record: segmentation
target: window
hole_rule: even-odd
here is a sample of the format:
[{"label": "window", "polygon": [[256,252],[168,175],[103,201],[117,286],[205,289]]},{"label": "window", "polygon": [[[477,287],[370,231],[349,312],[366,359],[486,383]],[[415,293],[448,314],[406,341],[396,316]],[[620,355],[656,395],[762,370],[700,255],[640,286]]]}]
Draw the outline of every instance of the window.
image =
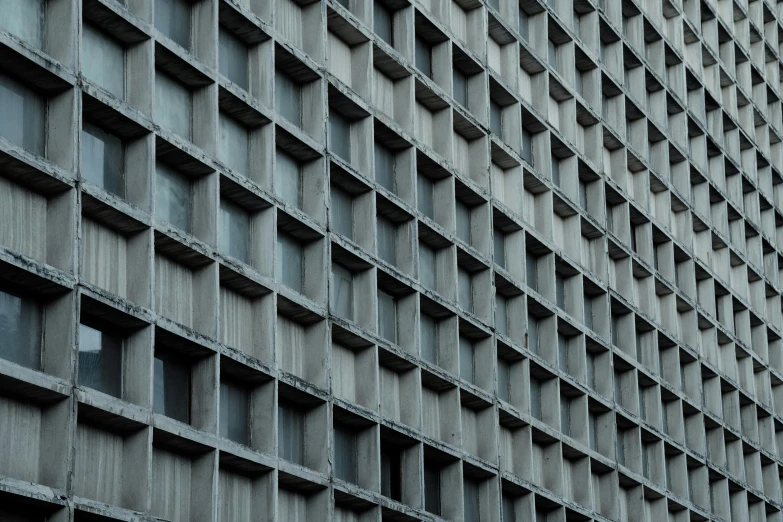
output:
[{"label": "window", "polygon": [[422,358],[430,363],[437,364],[437,332],[438,326],[436,320],[432,317],[425,314],[421,314],[420,319],[421,354]]},{"label": "window", "polygon": [[556,186],[560,187],[561,182],[560,175],[560,161],[558,157],[553,154],[551,156],[551,165],[552,181]]},{"label": "window", "polygon": [[155,412],[185,423],[190,423],[190,400],[191,378],[190,368],[186,361],[180,357],[173,354],[156,352],[154,359],[154,387],[153,408]]},{"label": "window", "polygon": [[456,202],[456,228],[457,236],[466,243],[471,243],[471,210],[465,203],[458,199]]},{"label": "window", "polygon": [[348,163],[351,159],[351,125],[348,120],[335,110],[330,110],[329,117],[329,149]]},{"label": "window", "polygon": [[233,170],[246,175],[250,174],[249,139],[249,133],[247,128],[238,121],[223,112],[220,112],[219,119],[218,159]]},{"label": "window", "polygon": [[591,296],[585,294],[583,301],[584,305],[584,323],[587,328],[594,331],[593,318],[593,300]]},{"label": "window", "polygon": [[532,135],[529,130],[523,127],[522,130],[522,158],[526,161],[531,165],[534,165],[534,161]]},{"label": "window", "polygon": [[281,70],[277,70],[275,74],[275,103],[276,111],[292,123],[298,127],[302,127],[301,92],[301,86]]},{"label": "window", "polygon": [[231,201],[221,197],[220,208],[220,217],[219,224],[220,228],[219,241],[219,247],[222,252],[231,256],[243,262],[248,263],[250,259],[249,251],[250,233],[250,217],[244,209]]},{"label": "window", "polygon": [[502,268],[506,268],[505,238],[505,233],[499,229],[495,227],[493,238],[494,262]]},{"label": "window", "polygon": [[347,269],[339,264],[333,262],[332,267],[333,290],[332,299],[332,307],[334,313],[348,319],[353,320],[354,315],[353,298],[353,274]]},{"label": "window", "polygon": [[473,300],[472,277],[470,273],[462,267],[458,267],[458,302],[461,308],[468,312],[473,312]]},{"label": "window", "polygon": [[382,3],[378,1],[374,1],[374,9],[373,28],[375,33],[382,39],[390,45],[394,46],[393,39],[393,13]]},{"label": "window", "polygon": [[[41,156],[45,154],[45,113],[46,105],[44,99],[31,89],[4,74],[0,74],[0,123],[0,135],[15,144]],[[0,19],[5,17],[0,15]]]},{"label": "window", "polygon": [[526,278],[527,286],[536,291],[538,290],[538,279],[537,266],[538,260],[529,250],[526,254]]},{"label": "window", "polygon": [[395,173],[396,161],[394,152],[375,141],[374,147],[375,169],[375,176],[378,184],[390,191],[395,193]]},{"label": "window", "polygon": [[116,397],[121,397],[122,389],[123,338],[80,323],[79,332],[78,363],[78,382],[80,386],[85,386]]},{"label": "window", "polygon": [[331,223],[333,231],[343,235],[350,239],[353,239],[353,200],[350,194],[333,184],[331,190]]},{"label": "window", "polygon": [[396,260],[396,227],[394,223],[384,216],[377,215],[378,250],[378,254],[381,259],[391,264],[395,264]]},{"label": "window", "polygon": [[155,211],[159,220],[166,222],[186,232],[191,232],[191,182],[187,177],[162,162],[158,161],[156,165],[156,184]]},{"label": "window", "polygon": [[122,100],[125,95],[125,82],[124,49],[120,43],[90,24],[83,24],[82,65],[84,76]]},{"label": "window", "polygon": [[221,379],[220,386],[220,435],[241,444],[249,445],[250,441],[249,433],[250,403],[250,399],[248,391],[243,387],[229,380]]},{"label": "window", "polygon": [[190,49],[191,13],[191,8],[190,3],[186,0],[155,0],[154,24],[157,29],[172,40],[186,49]]},{"label": "window", "polygon": [[43,44],[44,6],[44,0],[5,0],[3,3],[3,14],[0,18],[0,26],[27,43],[35,47],[41,48]]},{"label": "window", "polygon": [[125,193],[124,172],[124,146],[119,138],[90,123],[85,121],[81,133],[81,172],[82,178],[93,183],[118,196],[124,197]]},{"label": "window", "polygon": [[502,137],[502,107],[498,103],[493,100],[490,100],[490,131],[499,137]]},{"label": "window", "polygon": [[502,522],[517,522],[517,518],[515,512],[514,499],[508,495],[503,494],[502,497]]},{"label": "window", "polygon": [[421,284],[430,289],[436,289],[436,275],[437,271],[436,264],[436,254],[434,250],[425,243],[421,242],[419,244],[419,277]]},{"label": "window", "polygon": [[579,181],[578,196],[579,204],[583,209],[587,210],[587,184],[584,180],[580,178]]},{"label": "window", "polygon": [[396,501],[402,501],[402,497],[401,493],[402,475],[401,455],[399,449],[381,441],[381,494]]},{"label": "window", "polygon": [[173,132],[188,140],[191,138],[191,121],[192,103],[191,94],[187,87],[158,70],[155,79],[155,116],[159,123]]},{"label": "window", "polygon": [[499,10],[500,8],[499,6],[500,0],[487,0],[487,5],[495,9],[495,10]]},{"label": "window", "polygon": [[342,427],[335,427],[334,432],[335,465],[334,468],[335,477],[349,482],[356,483],[358,474],[357,461],[357,447],[356,434]]},{"label": "window", "polygon": [[529,33],[528,14],[524,9],[520,8],[519,11],[519,18],[518,31],[521,37],[526,41],[529,39]]},{"label": "window", "polygon": [[528,336],[528,350],[534,353],[538,353],[539,351],[538,320],[535,316],[528,314],[527,318]]},{"label": "window", "polygon": [[392,343],[397,343],[397,301],[395,297],[381,290],[378,290],[378,313],[379,335]]},{"label": "window", "polygon": [[295,408],[293,405],[286,402],[281,402],[278,406],[278,453],[279,457],[297,464],[304,465],[304,444],[305,416],[303,412]]},{"label": "window", "polygon": [[564,276],[560,273],[556,271],[556,306],[561,309],[565,311],[565,280]]},{"label": "window", "polygon": [[301,208],[303,203],[302,182],[302,168],[295,158],[280,149],[277,149],[276,160],[275,180],[276,194],[287,203],[297,208]]},{"label": "window", "polygon": [[453,96],[455,101],[467,109],[468,107],[468,80],[465,74],[464,74],[455,67],[453,69]]},{"label": "window", "polygon": [[496,293],[495,298],[496,303],[495,320],[495,325],[497,332],[504,335],[508,335],[508,323],[507,300],[502,294]]},{"label": "window", "polygon": [[278,232],[277,265],[278,280],[290,288],[301,293],[303,288],[303,252],[302,245],[295,239],[286,233]]},{"label": "window", "polygon": [[557,47],[555,43],[550,39],[548,39],[548,62],[551,67],[557,69]]},{"label": "window", "polygon": [[510,401],[510,390],[511,386],[510,373],[510,363],[504,359],[498,358],[498,397],[506,402]]},{"label": "window", "polygon": [[479,483],[474,480],[466,479],[464,482],[463,500],[464,512],[464,522],[480,522],[481,515],[479,491]]},{"label": "window", "polygon": [[441,515],[441,495],[440,486],[441,470],[436,464],[424,461],[424,484],[425,510],[436,515]]},{"label": "window", "polygon": [[560,431],[565,435],[570,436],[570,401],[566,395],[560,395],[560,414],[561,418],[560,423]]},{"label": "window", "polygon": [[417,173],[417,207],[420,212],[431,219],[434,219],[434,184],[432,180],[420,173]]},{"label": "window", "polygon": [[432,77],[432,58],[431,54],[432,50],[430,44],[417,34],[415,42],[415,65],[421,73],[428,77]]},{"label": "window", "polygon": [[245,90],[249,90],[248,55],[248,48],[246,44],[221,24],[219,27],[219,72],[238,86]]},{"label": "window", "polygon": [[0,345],[0,357],[7,360],[35,370],[41,370],[41,352],[43,317],[43,312],[41,306],[33,300],[0,290],[0,337],[2,341]]},{"label": "window", "polygon": [[542,404],[541,389],[542,383],[537,379],[531,378],[530,383],[531,416],[539,420],[543,420],[542,411]]},{"label": "window", "polygon": [[467,338],[461,335],[460,334],[459,341],[460,373],[461,378],[469,382],[474,382],[474,358],[475,348],[473,343]]}]

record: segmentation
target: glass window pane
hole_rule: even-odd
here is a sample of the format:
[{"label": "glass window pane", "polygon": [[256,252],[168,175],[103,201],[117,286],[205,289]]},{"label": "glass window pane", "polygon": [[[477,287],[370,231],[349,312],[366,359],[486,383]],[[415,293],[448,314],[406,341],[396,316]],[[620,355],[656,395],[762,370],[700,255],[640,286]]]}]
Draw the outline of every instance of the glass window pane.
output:
[{"label": "glass window pane", "polygon": [[186,232],[191,232],[191,182],[187,177],[162,162],[156,162],[156,184],[155,211],[159,220],[169,223]]},{"label": "glass window pane", "polygon": [[353,201],[351,197],[348,193],[332,184],[331,197],[331,208],[332,228],[334,232],[341,234],[353,240]]},{"label": "glass window pane", "polygon": [[502,500],[502,522],[517,522],[514,504],[514,499],[507,495],[503,495]]},{"label": "glass window pane", "polygon": [[304,414],[300,411],[286,404],[280,404],[278,407],[278,448],[279,456],[284,459],[295,463],[304,465],[304,437],[305,421]]},{"label": "glass window pane", "polygon": [[471,240],[471,209],[460,200],[456,200],[456,226],[457,236],[465,242],[469,244]]},{"label": "glass window pane", "polygon": [[249,444],[249,418],[250,400],[248,392],[243,388],[230,382],[221,379],[220,388],[220,435],[241,444]]},{"label": "glass window pane", "polygon": [[496,264],[503,268],[507,267],[506,266],[505,243],[505,234],[501,231],[495,228],[493,237],[494,251],[494,260]]},{"label": "glass window pane", "polygon": [[302,264],[303,258],[302,245],[289,235],[284,233],[278,233],[277,262],[278,280],[295,291],[302,292]]},{"label": "glass window pane", "polygon": [[249,261],[250,216],[243,208],[226,199],[221,199],[219,224],[220,228],[219,241],[219,247],[221,251],[246,263],[250,262]]},{"label": "glass window pane", "polygon": [[459,336],[460,368],[460,377],[469,382],[474,382],[474,346],[472,342],[463,336]]},{"label": "glass window pane", "polygon": [[190,3],[186,0],[155,0],[155,20],[154,25],[159,31],[186,49],[190,49],[190,27],[191,23],[190,14]]},{"label": "glass window pane", "polygon": [[593,323],[593,300],[586,294],[583,303],[584,301],[584,322],[585,326],[591,330],[594,330]]},{"label": "glass window pane", "polygon": [[243,89],[249,90],[248,58],[248,49],[246,44],[227,29],[221,25],[219,28],[219,72]]},{"label": "glass window pane", "polygon": [[522,158],[526,161],[531,165],[535,165],[535,163],[532,146],[532,135],[529,130],[523,127],[522,132]]},{"label": "glass window pane", "polygon": [[275,103],[276,111],[296,126],[300,128],[302,124],[301,101],[301,86],[287,75],[278,69],[275,75]]},{"label": "glass window pane", "polygon": [[458,301],[460,306],[465,310],[469,312],[473,312],[473,303],[472,280],[471,274],[465,269],[460,267],[458,270]]},{"label": "glass window pane", "polygon": [[464,480],[464,487],[463,495],[464,503],[464,522],[480,522],[480,508],[479,487],[478,483],[472,480]]},{"label": "glass window pane", "polygon": [[381,445],[381,494],[394,500],[401,501],[401,487],[402,481],[401,474],[401,456],[399,451],[394,448],[389,447],[382,442]]},{"label": "glass window pane", "polygon": [[495,134],[500,137],[502,136],[502,107],[493,100],[490,100],[490,130]]},{"label": "glass window pane", "polygon": [[83,72],[86,77],[116,96],[122,100],[125,95],[125,82],[124,49],[121,44],[90,24],[83,24],[82,66]]},{"label": "glass window pane", "polygon": [[329,118],[329,149],[347,162],[351,162],[351,123],[336,111],[330,109]]},{"label": "glass window pane", "polygon": [[167,354],[156,354],[154,360],[154,412],[158,413],[185,423],[190,423],[190,369],[185,362],[174,356]]},{"label": "glass window pane", "polygon": [[155,77],[155,116],[159,123],[173,132],[186,139],[191,140],[191,113],[192,103],[190,91],[183,85],[165,74],[158,71]]},{"label": "glass window pane", "polygon": [[378,254],[381,259],[391,264],[396,264],[396,226],[391,221],[381,215],[377,216],[378,248]]},{"label": "glass window pane", "polygon": [[423,313],[420,317],[421,353],[421,357],[425,360],[434,364],[437,364],[437,323],[434,318]]},{"label": "glass window pane", "polygon": [[415,43],[415,65],[421,73],[428,77],[432,77],[431,56],[431,48],[428,42],[422,38],[417,36]]},{"label": "glass window pane", "polygon": [[249,134],[248,129],[239,122],[226,114],[221,112],[219,116],[219,122],[218,159],[231,168],[238,172],[246,175],[250,175],[249,140]]},{"label": "glass window pane", "polygon": [[357,483],[357,459],[356,434],[345,429],[339,428],[334,428],[335,460],[335,477],[350,482]]},{"label": "glass window pane", "polygon": [[465,75],[455,68],[453,71],[453,95],[456,102],[460,104],[466,109],[468,106],[468,83],[467,78]]},{"label": "glass window pane", "polygon": [[425,504],[425,510],[436,515],[441,515],[441,509],[440,474],[440,469],[429,463],[425,463],[424,470],[424,482]]},{"label": "glass window pane", "polygon": [[539,350],[538,341],[538,321],[536,317],[528,314],[527,320],[528,336],[528,349],[532,352],[537,354]]},{"label": "glass window pane", "polygon": [[498,359],[498,396],[503,400],[510,401],[510,366],[508,362],[502,359]]},{"label": "glass window pane", "polygon": [[25,41],[34,47],[43,48],[44,0],[4,0],[2,3],[2,16],[0,16],[0,26],[19,38]]},{"label": "glass window pane", "polygon": [[375,172],[376,181],[383,187],[392,192],[395,192],[395,181],[394,177],[395,169],[395,155],[391,150],[375,142],[374,146]]},{"label": "glass window pane", "polygon": [[99,331],[80,323],[79,336],[78,379],[79,385],[92,388],[115,397],[121,397],[122,381],[122,351],[123,343],[122,338]]},{"label": "glass window pane", "polygon": [[556,273],[556,304],[559,309],[565,310],[565,279],[560,273]]},{"label": "glass window pane", "polygon": [[496,304],[495,327],[498,332],[504,335],[508,335],[508,325],[507,302],[506,298],[500,294],[495,295]]},{"label": "glass window pane", "polygon": [[560,163],[559,158],[552,154],[551,159],[551,165],[552,181],[555,185],[560,186],[561,181],[560,180]]},{"label": "glass window pane", "polygon": [[426,216],[434,220],[434,184],[431,179],[419,173],[417,175],[417,208]]},{"label": "glass window pane", "polygon": [[297,208],[301,208],[303,195],[302,190],[302,168],[295,158],[280,149],[277,149],[276,158],[275,181],[275,186],[276,194],[287,203]]},{"label": "glass window pane", "polygon": [[335,313],[343,317],[353,320],[353,276],[351,272],[339,264],[334,263],[332,266],[332,272],[334,288],[332,298],[332,305]]},{"label": "glass window pane", "polygon": [[397,343],[397,312],[396,308],[397,304],[395,298],[385,292],[378,290],[379,335],[384,338],[393,343]]},{"label": "glass window pane", "polygon": [[538,287],[537,272],[537,265],[538,259],[528,252],[526,254],[526,280],[527,286],[532,289],[537,291]]},{"label": "glass window pane", "polygon": [[393,45],[393,34],[392,27],[393,15],[387,7],[381,3],[376,1],[374,4],[374,20],[373,27],[376,34],[390,45]]},{"label": "glass window pane", "polygon": [[116,136],[106,132],[98,127],[84,121],[81,137],[81,172],[82,178],[102,187],[109,192],[121,197],[125,196],[124,171],[124,153],[122,141]]},{"label": "glass window pane", "polygon": [[419,242],[419,278],[421,283],[426,287],[432,289],[436,289],[436,255],[434,250],[425,243]]},{"label": "glass window pane", "polygon": [[37,93],[6,75],[0,74],[0,125],[0,135],[17,145],[39,155],[44,155],[45,151],[44,131],[45,121],[45,102]]},{"label": "glass window pane", "polygon": [[41,369],[42,314],[41,307],[34,301],[0,290],[0,341],[0,357],[20,365],[37,370]]}]

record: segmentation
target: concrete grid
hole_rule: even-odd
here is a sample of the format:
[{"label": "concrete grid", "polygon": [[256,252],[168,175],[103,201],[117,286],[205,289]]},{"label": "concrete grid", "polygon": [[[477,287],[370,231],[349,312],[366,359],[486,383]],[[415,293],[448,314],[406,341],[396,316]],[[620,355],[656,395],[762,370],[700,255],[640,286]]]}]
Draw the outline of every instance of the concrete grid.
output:
[{"label": "concrete grid", "polygon": [[[780,304],[783,285],[783,5],[771,0],[484,0],[1,0],[0,10],[0,168],[0,300],[20,299],[29,316],[0,301],[0,519],[15,521],[439,521],[783,521],[783,317]],[[85,385],[87,335],[96,330],[119,340],[120,361],[100,385]],[[88,131],[103,136],[99,170],[120,176],[98,182],[86,175]]]}]

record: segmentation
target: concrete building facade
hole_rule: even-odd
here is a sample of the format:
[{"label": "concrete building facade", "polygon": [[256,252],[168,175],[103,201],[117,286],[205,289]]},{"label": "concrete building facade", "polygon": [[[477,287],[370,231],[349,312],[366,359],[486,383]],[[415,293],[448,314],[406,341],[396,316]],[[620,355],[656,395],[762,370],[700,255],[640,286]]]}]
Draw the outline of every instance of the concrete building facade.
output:
[{"label": "concrete building facade", "polygon": [[783,521],[783,76],[783,4],[772,0],[114,0],[0,0],[0,521],[388,522]]}]

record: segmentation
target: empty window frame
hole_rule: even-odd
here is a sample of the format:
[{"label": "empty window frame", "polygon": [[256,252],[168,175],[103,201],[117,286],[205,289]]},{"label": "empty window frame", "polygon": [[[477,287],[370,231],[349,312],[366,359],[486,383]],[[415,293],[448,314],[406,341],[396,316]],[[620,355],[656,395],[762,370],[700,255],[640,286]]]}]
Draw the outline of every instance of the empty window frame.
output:
[{"label": "empty window frame", "polygon": [[499,137],[502,137],[502,107],[498,103],[491,99],[490,100],[490,131]]},{"label": "empty window frame", "polygon": [[396,236],[397,226],[389,219],[381,215],[377,215],[377,228],[378,254],[381,259],[391,264],[396,264]]},{"label": "empty window frame", "polygon": [[422,313],[420,317],[420,333],[421,355],[422,359],[434,364],[438,363],[437,351],[438,339],[438,322],[432,317],[426,314]]},{"label": "empty window frame", "polygon": [[425,510],[436,515],[441,515],[441,468],[435,463],[425,461],[424,466],[424,482]]},{"label": "empty window frame", "polygon": [[384,4],[377,0],[374,2],[373,25],[373,29],[376,35],[392,46],[394,45],[393,36],[393,12]]},{"label": "empty window frame", "polygon": [[122,44],[91,24],[84,22],[82,32],[82,67],[84,76],[120,99],[125,99],[125,51]]},{"label": "empty window frame", "polygon": [[433,180],[419,172],[417,174],[417,207],[420,212],[431,219],[434,219],[434,184]]},{"label": "empty window frame", "polygon": [[465,479],[463,485],[463,498],[464,522],[480,522],[481,518],[480,497],[479,493],[480,489],[480,485],[477,481],[469,479]]},{"label": "empty window frame", "polygon": [[45,155],[45,122],[46,102],[40,95],[25,85],[4,74],[0,73],[0,122],[0,135],[15,144],[41,156]]},{"label": "empty window frame", "polygon": [[473,286],[472,275],[469,271],[462,267],[458,267],[458,303],[462,309],[473,314],[474,309]]},{"label": "empty window frame", "polygon": [[304,465],[305,461],[304,452],[305,413],[297,408],[292,404],[286,401],[281,401],[278,406],[278,456],[284,459],[297,464]]},{"label": "empty window frame", "polygon": [[303,290],[303,245],[292,236],[283,232],[279,232],[277,246],[277,270],[278,280],[285,285],[294,290],[301,293]]},{"label": "empty window frame", "polygon": [[508,321],[507,298],[503,295],[499,293],[495,293],[495,327],[497,332],[503,335],[508,335]]},{"label": "empty window frame", "polygon": [[502,268],[506,268],[506,258],[505,245],[506,233],[495,227],[493,235],[493,257],[496,264]]},{"label": "empty window frame", "polygon": [[285,202],[297,208],[301,209],[303,205],[302,178],[302,167],[298,160],[288,153],[278,148],[276,154],[275,183],[275,190],[277,195]]},{"label": "empty window frame", "polygon": [[120,197],[125,197],[124,158],[124,147],[120,138],[86,121],[84,121],[81,136],[81,172],[82,178],[95,184]]},{"label": "empty window frame", "polygon": [[351,271],[336,262],[332,262],[332,281],[333,287],[332,302],[333,313],[353,321],[354,315],[353,282],[353,275]]},{"label": "empty window frame", "polygon": [[81,323],[79,329],[78,360],[78,384],[120,398],[122,391],[122,384],[123,338],[109,331],[104,331]]},{"label": "empty window frame", "polygon": [[351,162],[351,123],[340,113],[332,109],[329,113],[329,149],[338,156],[347,162]]},{"label": "empty window frame", "polygon": [[468,77],[461,71],[457,67],[453,67],[453,99],[464,108],[468,108],[469,93],[468,92]]},{"label": "empty window frame", "polygon": [[375,174],[375,178],[379,185],[394,193],[395,191],[395,176],[396,158],[394,152],[375,141],[374,146]]},{"label": "empty window frame", "polygon": [[162,353],[156,352],[154,357],[153,400],[153,411],[185,423],[190,423],[191,371],[189,362],[180,356],[166,352]]},{"label": "empty window frame", "polygon": [[460,335],[459,340],[460,373],[460,377],[466,381],[473,383],[475,379],[474,361],[475,357],[475,347],[473,341],[464,336]]},{"label": "empty window frame", "polygon": [[222,197],[220,203],[219,226],[219,249],[224,253],[246,263],[250,262],[250,239],[251,233],[250,216],[246,210],[230,200]]},{"label": "empty window frame", "polygon": [[192,183],[188,177],[159,160],[156,164],[155,209],[156,215],[159,220],[166,222],[186,232],[191,232]]},{"label": "empty window frame", "polygon": [[381,494],[396,501],[402,501],[402,458],[400,450],[396,447],[386,443],[382,439],[381,444],[381,460],[380,464],[381,472]]},{"label": "empty window frame", "polygon": [[228,79],[244,90],[249,90],[248,46],[234,34],[222,25],[219,25],[219,72]]},{"label": "empty window frame", "polygon": [[190,49],[191,39],[191,4],[186,0],[154,0],[154,24],[157,29],[166,36],[184,48]]},{"label": "empty window frame", "polygon": [[456,227],[457,237],[469,245],[471,242],[471,226],[472,221],[471,214],[471,208],[461,200],[457,199],[456,202]]},{"label": "empty window frame", "polygon": [[430,289],[435,290],[436,286],[437,269],[436,262],[436,253],[434,249],[427,244],[420,241],[419,244],[419,279],[422,285]]},{"label": "empty window frame", "polygon": [[498,357],[498,397],[506,402],[510,402],[511,390],[511,379],[510,375],[511,371],[511,363],[504,359]]},{"label": "empty window frame", "polygon": [[335,451],[334,469],[335,477],[349,482],[356,483],[358,479],[357,434],[341,426],[335,426],[334,431],[334,453]]},{"label": "empty window frame", "polygon": [[278,69],[275,73],[275,105],[276,111],[289,121],[298,127],[302,127],[302,89],[301,85],[294,81],[289,75]]},{"label": "empty window frame", "polygon": [[415,41],[415,66],[421,73],[428,77],[432,78],[432,48],[431,44],[421,37],[417,35]]},{"label": "empty window frame", "polygon": [[190,141],[191,137],[192,96],[188,87],[159,70],[155,74],[155,99],[154,110],[156,120],[164,127]]},{"label": "empty window frame", "polygon": [[333,184],[331,187],[331,205],[330,209],[331,215],[331,227],[332,231],[343,235],[350,239],[353,239],[353,199],[350,194],[338,186]]},{"label": "empty window frame", "polygon": [[380,336],[393,343],[397,344],[397,298],[379,289],[377,294],[378,296],[378,326]]},{"label": "empty window frame", "polygon": [[227,379],[221,379],[220,384],[220,417],[219,421],[220,429],[220,435],[235,442],[246,445],[250,444],[250,428],[249,424],[250,412],[250,397],[247,389],[239,384]]},{"label": "empty window frame", "polygon": [[218,121],[219,125],[218,134],[218,159],[233,170],[246,176],[250,174],[250,133],[248,128],[228,114],[220,111]]},{"label": "empty window frame", "polygon": [[43,335],[43,311],[41,305],[34,300],[6,291],[0,290],[0,337],[2,341],[0,345],[0,357],[7,360],[35,370],[41,370],[41,347]]}]

